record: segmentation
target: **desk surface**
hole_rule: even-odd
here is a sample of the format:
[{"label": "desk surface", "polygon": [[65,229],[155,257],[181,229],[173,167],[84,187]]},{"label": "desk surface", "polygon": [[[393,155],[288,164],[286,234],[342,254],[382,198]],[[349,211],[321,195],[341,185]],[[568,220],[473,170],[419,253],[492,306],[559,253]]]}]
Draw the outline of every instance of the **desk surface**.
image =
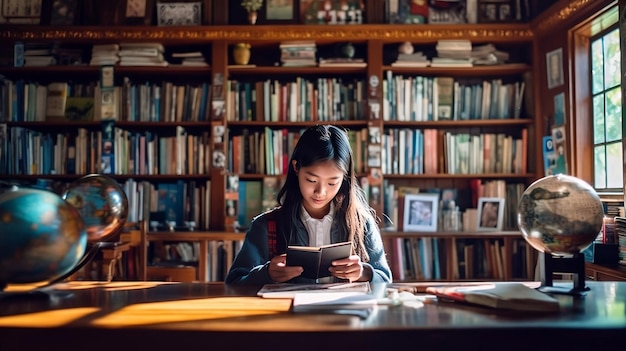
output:
[{"label": "desk surface", "polygon": [[[397,345],[423,345],[432,348],[501,349],[504,342],[507,350],[580,349],[584,346],[613,345],[623,341],[626,334],[626,282],[587,282],[591,290],[582,298],[555,294],[561,304],[561,312],[556,314],[534,314],[499,311],[453,303],[437,302],[417,308],[403,307],[380,307],[366,320],[357,317],[325,314],[296,314],[289,312],[291,299],[264,299],[254,296],[259,287],[236,287],[215,283],[98,282],[57,283],[43,298],[0,292],[0,347],[2,351],[40,349],[47,346],[62,350],[186,350],[192,347],[231,346],[233,350],[252,349],[270,349],[277,345],[298,345],[297,350],[366,350]],[[385,286],[379,285],[374,288],[379,290]]]}]

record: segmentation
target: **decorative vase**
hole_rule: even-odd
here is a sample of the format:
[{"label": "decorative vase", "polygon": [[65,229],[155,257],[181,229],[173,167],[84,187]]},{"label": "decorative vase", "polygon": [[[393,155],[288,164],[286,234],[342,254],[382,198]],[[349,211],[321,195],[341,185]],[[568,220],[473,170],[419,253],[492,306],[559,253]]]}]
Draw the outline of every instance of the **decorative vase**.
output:
[{"label": "decorative vase", "polygon": [[251,46],[250,44],[246,43],[239,43],[234,45],[233,50],[233,59],[236,64],[241,65],[246,65],[249,63],[251,54],[250,50]]},{"label": "decorative vase", "polygon": [[250,24],[255,24],[258,16],[256,11],[251,11],[248,13],[248,17]]}]

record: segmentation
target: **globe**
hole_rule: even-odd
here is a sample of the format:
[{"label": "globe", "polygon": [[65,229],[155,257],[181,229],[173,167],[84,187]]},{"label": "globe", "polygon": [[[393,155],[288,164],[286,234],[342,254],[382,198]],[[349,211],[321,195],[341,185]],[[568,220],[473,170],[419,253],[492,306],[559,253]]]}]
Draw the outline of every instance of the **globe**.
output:
[{"label": "globe", "polygon": [[117,233],[125,225],[128,214],[128,200],[124,191],[117,182],[108,176],[97,174],[91,174],[82,177],[71,183],[63,195],[63,199],[76,209],[84,221],[89,242],[102,241],[113,234]]},{"label": "globe", "polygon": [[524,192],[519,203],[517,217],[519,227],[525,240],[534,248],[539,251],[560,256],[567,256],[579,253],[590,245],[597,237],[602,227],[604,214],[602,202],[593,188],[586,182],[576,177],[561,174],[547,176],[532,183]]},{"label": "globe", "polygon": [[23,189],[15,187],[0,194],[0,291],[8,284],[24,284],[50,281],[71,271],[85,253],[87,241],[87,236],[83,222],[77,211],[57,194],[45,190],[35,189]]}]

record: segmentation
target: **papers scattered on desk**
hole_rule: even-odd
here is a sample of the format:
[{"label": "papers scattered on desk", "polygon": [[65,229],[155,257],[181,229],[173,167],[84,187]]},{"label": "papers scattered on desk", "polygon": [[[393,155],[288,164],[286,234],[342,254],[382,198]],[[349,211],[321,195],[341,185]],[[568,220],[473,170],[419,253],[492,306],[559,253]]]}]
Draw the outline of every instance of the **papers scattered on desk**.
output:
[{"label": "papers scattered on desk", "polygon": [[546,294],[529,287],[521,283],[513,282],[500,282],[496,283],[472,286],[452,286],[430,287],[426,289],[426,292],[436,295],[438,298],[501,309],[538,312],[555,312],[559,311],[559,305],[558,300]]},{"label": "papers scattered on desk", "polygon": [[315,293],[327,293],[350,292],[357,292],[366,293],[372,291],[369,282],[356,282],[354,283],[340,283],[318,284],[296,284],[284,283],[266,284],[257,292],[257,296],[265,298],[293,298],[298,293],[304,292]]},{"label": "papers scattered on desk", "polygon": [[355,315],[365,319],[377,307],[377,300],[374,295],[362,292],[327,292],[323,293],[309,292],[301,292],[295,294],[292,306],[292,311],[296,313],[323,313],[344,314]]}]

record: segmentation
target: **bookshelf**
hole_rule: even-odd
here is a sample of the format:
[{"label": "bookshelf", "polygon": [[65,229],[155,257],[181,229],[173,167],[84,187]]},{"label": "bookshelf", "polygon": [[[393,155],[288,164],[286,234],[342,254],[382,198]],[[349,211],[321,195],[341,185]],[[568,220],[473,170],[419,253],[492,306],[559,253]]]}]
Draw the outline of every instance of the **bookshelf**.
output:
[{"label": "bookshelf", "polygon": [[[147,279],[181,281],[201,281],[224,280],[214,278],[223,276],[229,267],[228,262],[232,262],[232,258],[244,237],[244,233],[196,231],[198,232],[147,232],[148,251],[146,255],[148,259],[147,268]],[[180,243],[190,244],[194,251],[192,259],[188,261],[174,260],[165,256],[167,251],[175,250]],[[218,264],[217,256],[225,255],[222,261],[225,265]]]},{"label": "bookshelf", "polygon": [[[204,87],[209,94],[202,120],[134,120],[121,113],[114,125],[119,134],[121,156],[132,147],[131,138],[149,137],[153,133],[175,140],[181,130],[195,140],[186,151],[185,157],[197,157],[199,147],[203,156],[187,171],[179,172],[176,168],[152,173],[123,168],[111,176],[126,185],[136,206],[136,219],[144,218],[155,208],[154,199],[141,190],[145,188],[156,194],[161,184],[175,184],[173,193],[182,204],[193,196],[193,206],[179,206],[178,221],[195,220],[199,231],[190,236],[225,231],[225,177],[233,167],[231,143],[233,137],[249,133],[265,136],[270,131],[294,133],[314,123],[334,123],[357,133],[361,139],[360,177],[377,186],[385,184],[444,189],[451,188],[467,190],[476,179],[528,184],[539,176],[540,167],[533,141],[541,127],[535,122],[536,106],[524,107],[524,114],[517,118],[499,119],[403,121],[383,118],[384,109],[375,114],[373,106],[384,107],[386,97],[382,83],[388,77],[434,77],[448,76],[460,81],[466,80],[503,79],[520,81],[533,75],[532,49],[534,37],[530,25],[523,22],[467,25],[408,25],[374,24],[325,26],[307,25],[256,26],[224,25],[181,27],[127,26],[70,26],[59,28],[25,25],[3,27],[0,36],[3,42],[55,42],[84,49],[88,57],[91,45],[127,42],[159,42],[169,51],[202,51],[210,67],[138,67],[118,66],[114,68],[115,85],[121,87],[128,81],[139,86],[145,83],[161,86],[166,83]],[[377,162],[369,163],[367,155],[371,145],[386,146],[383,141],[367,142],[368,131],[376,128],[382,132],[404,129],[418,130],[433,129],[440,133],[503,133],[520,139],[520,130],[527,130],[526,168],[524,172],[503,171],[453,174],[443,167],[432,173],[382,171]],[[269,78],[276,84],[307,82],[315,87],[321,78],[330,81],[351,98],[351,107],[347,107],[333,120],[289,120],[267,121],[259,110],[250,119],[238,118],[228,106],[231,81],[255,85]],[[517,55],[512,64],[466,68],[392,67],[385,53],[408,40],[416,47],[432,49],[440,39],[465,38],[476,44],[489,43],[502,46]],[[91,151],[85,156],[88,167],[75,172],[41,171],[39,167],[32,167],[30,172],[1,172],[0,180],[31,182],[42,177],[67,183],[83,173],[98,172],[98,134],[101,129],[101,121],[62,122],[11,120],[4,119],[0,122],[9,130],[26,129],[28,133],[57,135],[69,134],[72,139],[85,132],[89,137],[78,149]],[[313,40],[321,52],[331,50],[338,44],[353,43],[357,57],[365,58],[366,67],[276,67],[280,43],[295,40]],[[41,67],[0,67],[0,74],[10,80],[46,83],[60,80],[96,84],[102,74],[99,67],[78,65]],[[250,43],[252,48],[251,63],[254,67],[232,65],[231,48],[239,42]],[[219,241],[221,237],[187,238],[172,234],[149,233],[149,242],[174,240],[200,242],[203,253],[209,241]],[[261,180],[270,173],[252,169],[238,172],[241,181]],[[383,192],[373,193],[370,187],[370,200],[378,214],[385,213]],[[513,250],[514,233],[489,233],[499,238],[506,250]],[[392,237],[431,236],[431,233],[384,232]],[[229,160],[223,165],[214,161],[217,152]],[[227,130],[223,138],[215,138],[214,131],[220,128]],[[448,235],[445,239],[468,236],[462,232]],[[197,277],[203,281],[208,275],[199,268]],[[219,113],[219,100],[226,105],[225,114]],[[258,154],[258,159],[266,160],[265,154]],[[514,273],[508,272],[503,276],[508,279]],[[159,156],[170,159],[165,151]],[[449,274],[441,279],[452,279]],[[172,149],[163,145],[162,150]]]}]

